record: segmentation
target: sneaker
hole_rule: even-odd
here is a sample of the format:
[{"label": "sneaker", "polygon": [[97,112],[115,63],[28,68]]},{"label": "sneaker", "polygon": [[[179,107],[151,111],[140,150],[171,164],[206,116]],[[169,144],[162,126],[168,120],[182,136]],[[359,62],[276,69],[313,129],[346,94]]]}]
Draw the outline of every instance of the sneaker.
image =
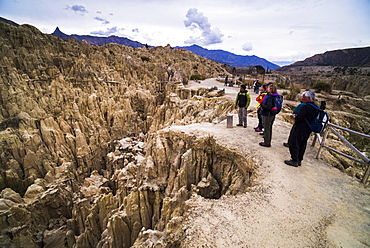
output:
[{"label": "sneaker", "polygon": [[262,132],[262,130],[258,128],[254,130],[256,131],[254,132]]},{"label": "sneaker", "polygon": [[235,126],[244,126],[242,124],[238,124]]},{"label": "sneaker", "polygon": [[264,135],[264,133],[262,132],[258,135]]},{"label": "sneaker", "polygon": [[284,160],[284,163],[291,166],[296,167],[300,166],[299,165],[299,162],[298,161],[290,160]]},{"label": "sneaker", "polygon": [[244,125],[244,128],[247,128],[247,125]]},{"label": "sneaker", "polygon": [[271,145],[269,144],[263,143],[265,142],[260,142],[259,145],[262,146],[267,147],[271,147]]},{"label": "sneaker", "polygon": [[259,129],[258,125],[257,127],[254,127],[254,129]]}]

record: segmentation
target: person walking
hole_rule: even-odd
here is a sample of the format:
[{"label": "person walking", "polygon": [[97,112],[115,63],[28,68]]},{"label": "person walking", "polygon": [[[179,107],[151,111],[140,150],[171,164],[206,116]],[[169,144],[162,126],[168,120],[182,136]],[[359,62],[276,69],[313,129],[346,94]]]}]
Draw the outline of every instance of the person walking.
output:
[{"label": "person walking", "polygon": [[254,85],[254,91],[257,95],[259,92],[259,88],[261,85],[261,84],[258,80],[258,79],[254,82],[253,87]]},{"label": "person walking", "polygon": [[271,110],[274,107],[276,107],[274,103],[274,98],[278,96],[276,84],[275,86],[273,83],[268,83],[267,86],[267,92],[268,92],[262,104],[261,105],[261,109],[262,107],[261,114],[263,119],[264,133],[263,131],[264,142],[260,142],[259,145],[262,146],[267,147],[271,147],[272,133],[272,128],[275,118],[275,114],[272,113]]},{"label": "person walking", "polygon": [[254,128],[256,132],[262,132],[263,126],[263,122],[261,112],[262,109],[260,105],[263,103],[264,99],[267,94],[266,88],[267,90],[267,84],[263,84],[261,87],[261,91],[259,95],[256,98],[257,104],[256,104],[258,120],[258,124],[257,127]]},{"label": "person walking", "polygon": [[306,148],[308,139],[311,133],[311,130],[309,125],[315,117],[317,109],[314,107],[315,93],[312,91],[306,91],[302,93],[302,100],[303,104],[300,108],[297,114],[294,116],[295,122],[292,127],[288,141],[288,144],[291,157],[291,160],[285,160],[284,163],[291,166],[297,167],[301,165]]},{"label": "person walking", "polygon": [[240,85],[240,90],[236,96],[235,107],[239,107],[238,115],[239,121],[240,122],[236,125],[239,126],[244,126],[245,129],[247,126],[247,108],[249,107],[251,100],[251,98],[247,90],[246,89],[246,85],[242,84],[244,85]]}]

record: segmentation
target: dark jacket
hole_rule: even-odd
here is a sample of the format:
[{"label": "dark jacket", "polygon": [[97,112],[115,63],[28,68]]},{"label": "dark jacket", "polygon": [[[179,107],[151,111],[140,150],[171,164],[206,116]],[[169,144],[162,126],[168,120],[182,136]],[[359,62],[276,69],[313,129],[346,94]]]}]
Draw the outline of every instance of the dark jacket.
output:
[{"label": "dark jacket", "polygon": [[266,116],[274,115],[271,111],[272,108],[275,107],[274,101],[274,97],[278,96],[278,93],[273,93],[275,94],[270,94],[266,95],[266,96],[263,103],[261,105],[262,110],[261,111],[261,115]]},{"label": "dark jacket", "polygon": [[235,104],[235,106],[243,107],[247,108],[250,104],[251,98],[247,90],[243,91],[241,91],[237,94]]},{"label": "dark jacket", "polygon": [[[299,110],[295,118],[295,122],[294,126],[298,129],[303,131],[307,131],[311,132],[310,128],[308,124],[309,122],[310,124],[315,117],[317,110],[311,105],[306,103],[302,105],[302,106]],[[312,104],[314,104],[313,101]]]}]

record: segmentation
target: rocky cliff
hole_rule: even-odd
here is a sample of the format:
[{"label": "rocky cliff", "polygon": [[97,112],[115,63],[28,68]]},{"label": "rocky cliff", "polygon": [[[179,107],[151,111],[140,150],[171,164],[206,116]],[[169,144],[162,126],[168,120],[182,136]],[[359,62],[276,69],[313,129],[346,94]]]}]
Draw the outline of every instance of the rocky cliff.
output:
[{"label": "rocky cliff", "polygon": [[186,51],[175,50],[170,47],[142,48],[136,49],[116,44],[110,44],[99,47],[71,39],[66,41],[51,35],[46,35],[30,25],[12,26],[0,21],[0,75],[1,79],[0,96],[0,214],[0,242],[3,247],[130,247],[144,243],[170,245],[181,241],[181,225],[182,217],[186,207],[185,201],[194,193],[207,198],[217,198],[225,194],[233,195],[245,191],[252,181],[255,164],[252,159],[246,161],[238,152],[229,150],[219,144],[211,137],[177,131],[166,127],[173,125],[220,121],[234,106],[218,97],[206,97],[208,89],[190,90],[183,87],[191,75],[201,75],[205,77],[215,77],[226,72],[221,65]]},{"label": "rocky cliff", "polygon": [[283,75],[290,84],[300,84],[304,87],[311,87],[320,81],[332,85],[333,89],[343,91],[350,91],[361,97],[364,97],[370,94],[370,47],[365,47],[361,48],[355,48],[329,51],[322,54],[318,54],[306,59],[303,61],[299,61],[291,65],[282,67],[273,71],[277,73]]}]

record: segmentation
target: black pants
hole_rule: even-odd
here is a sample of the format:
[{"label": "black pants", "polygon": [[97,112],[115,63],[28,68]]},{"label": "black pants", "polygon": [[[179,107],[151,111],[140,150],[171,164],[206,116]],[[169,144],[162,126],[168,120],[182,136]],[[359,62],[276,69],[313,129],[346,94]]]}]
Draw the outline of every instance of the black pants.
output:
[{"label": "black pants", "polygon": [[263,125],[263,119],[261,114],[260,113],[262,109],[260,109],[262,108],[258,109],[257,113],[258,117],[258,122],[259,120],[257,127],[262,130],[264,126]]},{"label": "black pants", "polygon": [[310,130],[300,129],[298,129],[294,124],[293,126],[288,140],[290,155],[291,153],[291,159],[294,161],[302,161],[307,146],[307,142],[311,132]]},{"label": "black pants", "polygon": [[270,115],[266,116],[263,116],[264,135],[264,143],[268,145],[271,145],[272,133],[272,127],[275,119],[275,115]]}]

